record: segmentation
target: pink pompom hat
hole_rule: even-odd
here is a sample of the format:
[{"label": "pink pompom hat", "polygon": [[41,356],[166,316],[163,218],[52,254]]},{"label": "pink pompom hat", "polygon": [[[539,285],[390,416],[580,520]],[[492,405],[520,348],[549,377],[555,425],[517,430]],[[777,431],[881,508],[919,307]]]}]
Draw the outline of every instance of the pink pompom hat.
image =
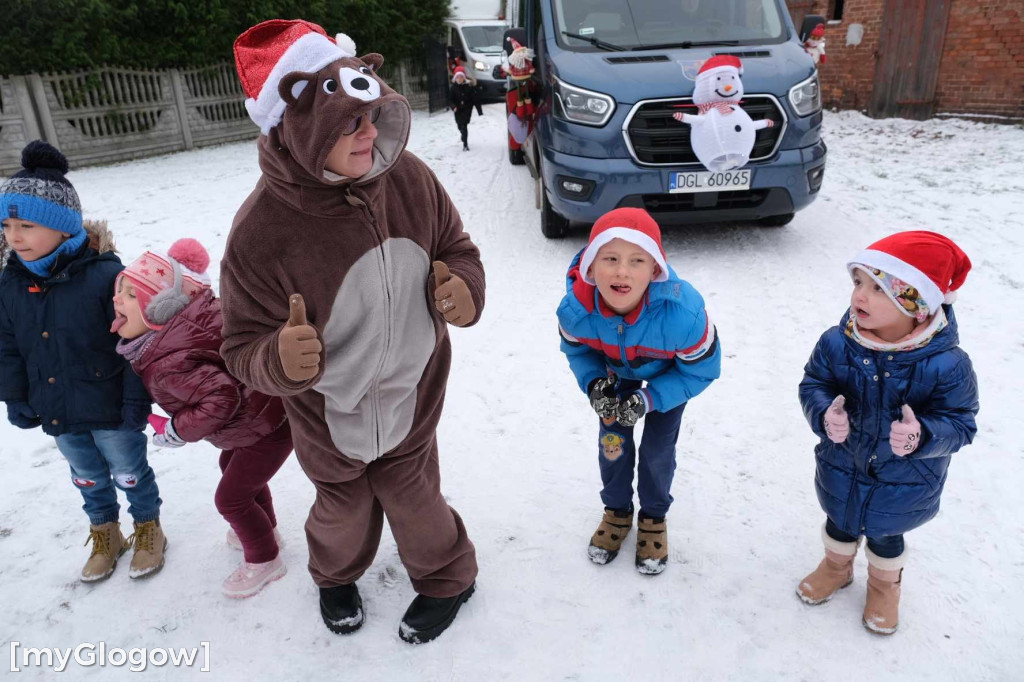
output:
[{"label": "pink pompom hat", "polygon": [[205,290],[211,288],[211,280],[206,273],[210,260],[208,252],[196,239],[184,238],[175,242],[166,253],[149,250],[145,252],[122,271],[115,286],[115,291],[119,291],[121,277],[128,278],[134,286],[144,322],[152,329],[159,330],[176,314],[182,310]]}]

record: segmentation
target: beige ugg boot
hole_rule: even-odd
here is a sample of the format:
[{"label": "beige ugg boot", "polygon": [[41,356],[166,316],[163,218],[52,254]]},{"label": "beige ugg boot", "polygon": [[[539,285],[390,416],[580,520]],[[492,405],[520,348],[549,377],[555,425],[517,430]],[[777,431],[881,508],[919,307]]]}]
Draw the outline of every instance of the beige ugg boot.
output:
[{"label": "beige ugg boot", "polygon": [[134,545],[135,549],[130,567],[129,578],[136,579],[151,575],[160,570],[164,563],[164,554],[168,543],[157,518],[147,522],[134,524],[135,531],[129,539]]},{"label": "beige ugg boot", "polygon": [[635,565],[638,572],[645,575],[657,575],[664,571],[667,565],[668,550],[667,539],[667,525],[664,517],[660,518],[652,518],[641,515],[638,521],[638,529]]},{"label": "beige ugg boot", "polygon": [[859,542],[840,542],[828,536],[822,525],[822,537],[825,548],[825,557],[816,569],[799,583],[796,592],[802,601],[810,605],[817,605],[828,601],[839,590],[851,584],[853,577],[853,565]]},{"label": "beige ugg boot", "polygon": [[868,567],[867,594],[865,608],[863,614],[863,624],[869,630],[875,633],[887,635],[893,634],[898,628],[898,613],[901,590],[901,578],[906,556],[906,552],[895,558],[882,558],[867,549]]},{"label": "beige ugg boot", "polygon": [[126,552],[131,545],[124,537],[117,521],[97,525],[90,524],[90,533],[85,544],[92,543],[92,552],[81,572],[80,579],[84,582],[96,582],[106,579],[113,573],[119,557]]},{"label": "beige ugg boot", "polygon": [[609,563],[616,557],[623,542],[632,527],[633,511],[617,511],[606,508],[599,526],[592,536],[588,549],[588,555],[594,563],[602,565]]}]

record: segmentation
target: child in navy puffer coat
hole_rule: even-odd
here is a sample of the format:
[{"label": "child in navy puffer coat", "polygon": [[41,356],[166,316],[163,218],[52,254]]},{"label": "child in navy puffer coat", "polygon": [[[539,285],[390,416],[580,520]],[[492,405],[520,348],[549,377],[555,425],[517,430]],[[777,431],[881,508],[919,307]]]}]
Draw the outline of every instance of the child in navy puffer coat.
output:
[{"label": "child in navy puffer coat", "polygon": [[[79,489],[90,524],[91,555],[80,573],[82,582],[105,580],[114,571],[118,558],[134,544],[130,576],[136,578],[152,574],[163,565],[163,537],[159,522],[160,499],[154,473],[147,460],[147,439],[144,432],[151,401],[142,383],[115,352],[117,337],[110,328],[115,316],[111,302],[115,279],[122,268],[105,223],[83,223],[79,197],[65,176],[69,165],[58,149],[38,140],[25,147],[22,158],[24,169],[0,185],[0,218],[4,227],[0,246],[0,263],[6,263],[0,278],[0,400],[6,403],[8,421],[22,429],[40,427],[55,439],[58,448],[70,465],[72,483]],[[125,492],[136,531],[127,541],[120,530],[116,488]]]},{"label": "child in navy puffer coat", "polygon": [[[660,574],[666,567],[668,554],[666,515],[673,500],[670,490],[676,465],[675,451],[682,415],[688,401],[706,389],[720,374],[721,352],[715,327],[705,310],[703,298],[690,284],[679,278],[666,262],[659,226],[645,210],[621,207],[603,215],[593,227],[588,244],[573,260],[567,276],[567,291],[557,311],[562,348],[580,387],[600,417],[598,457],[603,487],[600,495],[606,509],[587,551],[592,562],[603,565],[614,559],[632,525],[634,467],[638,470],[639,515],[635,565],[641,574]],[[646,419],[638,454],[632,430],[640,418]]]},{"label": "child in navy puffer coat", "polygon": [[827,518],[822,531],[826,558],[798,586],[797,593],[807,604],[821,604],[852,581],[853,563],[861,535],[867,538],[868,577],[863,626],[876,633],[890,634],[897,629],[902,570],[906,559],[903,535],[935,517],[952,454],[971,442],[976,432],[975,416],[979,409],[977,381],[968,355],[958,347],[957,325],[951,304],[972,265],[966,255],[949,239],[933,232],[914,231],[895,234],[874,243],[847,264],[853,280],[852,304],[839,325],[826,331],[811,354],[799,392],[805,415],[821,441],[816,448],[816,492]]}]

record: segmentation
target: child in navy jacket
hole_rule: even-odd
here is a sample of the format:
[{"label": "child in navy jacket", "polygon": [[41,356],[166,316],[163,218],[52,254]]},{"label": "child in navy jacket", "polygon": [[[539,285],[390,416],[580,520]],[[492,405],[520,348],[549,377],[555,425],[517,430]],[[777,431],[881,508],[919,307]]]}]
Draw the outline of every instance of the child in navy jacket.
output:
[{"label": "child in navy jacket", "polygon": [[862,620],[866,629],[886,635],[897,630],[902,571],[906,557],[903,535],[936,515],[952,454],[971,442],[976,432],[975,416],[979,409],[977,381],[968,355],[958,347],[957,324],[951,304],[972,265],[966,255],[949,239],[933,232],[913,231],[892,235],[871,245],[846,264],[854,282],[849,309],[839,324],[823,333],[806,366],[799,393],[804,413],[820,441],[816,448],[816,494],[827,517],[822,532],[826,555],[816,570],[801,581],[796,592],[807,604],[821,604],[852,581],[854,560],[861,536],[866,537],[868,566],[867,598]]},{"label": "child in navy jacket", "polygon": [[[55,438],[58,448],[70,464],[72,483],[79,489],[90,524],[91,554],[80,575],[85,582],[102,580],[112,574],[119,556],[134,544],[130,578],[153,574],[162,566],[165,541],[159,523],[160,499],[154,473],[147,461],[147,439],[144,433],[151,402],[143,384],[115,350],[118,337],[112,333],[114,280],[123,268],[104,224],[83,224],[79,198],[65,175],[69,167],[62,153],[40,140],[26,146],[22,158],[24,169],[0,185],[0,217],[3,227],[0,261],[6,264],[0,276],[0,400],[6,403],[8,421],[22,429],[41,428]],[[116,487],[126,493],[136,530],[127,541],[120,530]]]},{"label": "child in navy jacket", "polygon": [[600,417],[598,457],[602,480],[603,518],[588,547],[589,557],[599,565],[614,560],[633,522],[633,478],[636,454],[632,427],[646,414],[645,428],[639,450],[638,491],[640,504],[635,565],[640,574],[661,574],[668,557],[666,515],[673,498],[669,493],[675,469],[675,450],[682,414],[688,401],[720,376],[721,353],[715,328],[706,312],[701,295],[666,264],[658,224],[642,209],[624,208],[608,212],[593,227],[588,244],[572,261],[567,277],[567,292],[558,309],[561,347],[581,388]]}]

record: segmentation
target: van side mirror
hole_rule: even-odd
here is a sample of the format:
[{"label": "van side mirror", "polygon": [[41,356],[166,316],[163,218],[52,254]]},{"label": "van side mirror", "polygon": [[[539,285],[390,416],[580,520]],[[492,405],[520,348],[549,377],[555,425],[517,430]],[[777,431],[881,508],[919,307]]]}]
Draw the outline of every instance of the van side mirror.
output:
[{"label": "van side mirror", "polygon": [[819,15],[806,15],[802,22],[799,34],[799,39],[801,43],[806,41],[815,27],[826,23],[825,18]]},{"label": "van side mirror", "polygon": [[503,42],[503,49],[506,55],[511,55],[514,49],[511,41],[515,40],[520,46],[527,46],[527,34],[525,28],[512,28],[505,31]]},{"label": "van side mirror", "polygon": [[492,71],[492,79],[496,80],[500,80],[505,77],[503,67],[499,64],[494,67]]}]

